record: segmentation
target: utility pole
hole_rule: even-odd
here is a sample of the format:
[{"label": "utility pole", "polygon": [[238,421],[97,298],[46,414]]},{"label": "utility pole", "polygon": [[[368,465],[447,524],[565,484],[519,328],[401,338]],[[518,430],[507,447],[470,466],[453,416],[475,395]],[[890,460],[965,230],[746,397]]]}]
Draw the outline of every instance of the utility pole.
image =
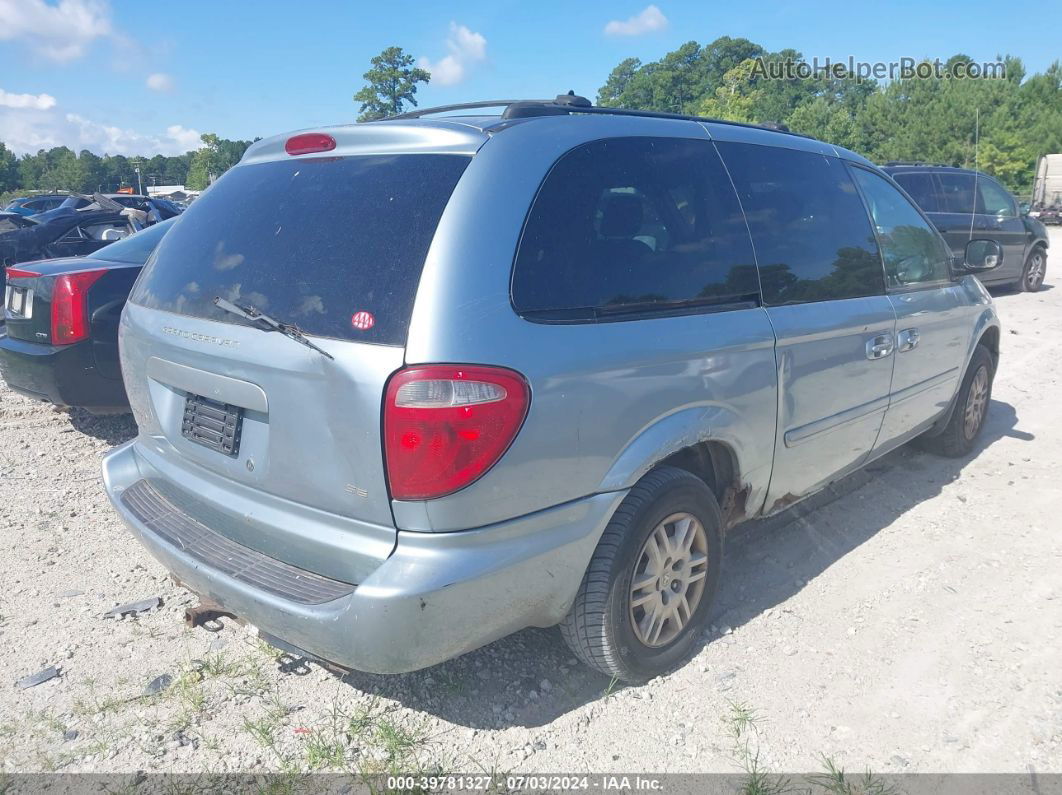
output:
[{"label": "utility pole", "polygon": [[143,189],[141,175],[141,162],[139,158],[133,160],[134,170],[137,176],[138,188],[138,195],[143,195]]}]

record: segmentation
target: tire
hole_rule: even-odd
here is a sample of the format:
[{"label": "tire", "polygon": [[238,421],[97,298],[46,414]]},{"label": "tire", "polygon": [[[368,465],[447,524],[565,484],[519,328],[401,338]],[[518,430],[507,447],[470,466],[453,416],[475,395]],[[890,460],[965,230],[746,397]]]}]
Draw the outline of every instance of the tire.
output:
[{"label": "tire", "polygon": [[1038,244],[1030,253],[1023,269],[1021,278],[1018,282],[1018,289],[1024,292],[1038,292],[1042,287],[1046,272],[1046,263],[1047,257],[1045,249]]},{"label": "tire", "polygon": [[[629,682],[640,682],[668,671],[685,658],[708,618],[718,583],[722,559],[722,515],[713,493],[699,477],[675,467],[658,467],[642,477],[619,506],[600,539],[572,607],[560,626],[564,640],[579,660],[605,674]],[[637,571],[641,582],[654,582],[633,594],[631,589]],[[685,553],[675,537],[681,533],[691,541],[691,549]],[[650,554],[650,535],[663,559]],[[662,547],[661,531],[675,546]],[[650,609],[657,618],[667,612],[670,617],[650,622]]]},{"label": "tire", "polygon": [[[970,453],[983,428],[991,398],[991,392],[994,375],[994,361],[988,350],[982,345],[977,345],[956,398],[956,402],[950,418],[943,431],[934,436],[922,438],[922,447],[939,455],[950,457],[961,457]],[[975,422],[968,423],[967,419],[975,403],[981,405]]]}]

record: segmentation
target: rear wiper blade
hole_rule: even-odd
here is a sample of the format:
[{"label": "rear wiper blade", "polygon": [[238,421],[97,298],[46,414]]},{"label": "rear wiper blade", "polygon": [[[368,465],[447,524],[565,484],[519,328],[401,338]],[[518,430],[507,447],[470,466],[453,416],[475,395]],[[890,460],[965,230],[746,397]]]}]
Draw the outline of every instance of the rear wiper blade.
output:
[{"label": "rear wiper blade", "polygon": [[296,325],[283,323],[274,319],[251,305],[239,305],[218,296],[214,298],[213,302],[218,308],[253,322],[264,324],[270,330],[279,332],[293,340],[320,353],[333,361],[333,356],[306,338],[304,334]]}]

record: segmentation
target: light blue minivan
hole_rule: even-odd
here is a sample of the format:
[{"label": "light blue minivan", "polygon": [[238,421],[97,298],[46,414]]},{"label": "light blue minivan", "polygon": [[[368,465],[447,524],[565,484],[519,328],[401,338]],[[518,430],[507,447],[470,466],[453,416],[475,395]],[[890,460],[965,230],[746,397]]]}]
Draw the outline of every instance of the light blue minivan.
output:
[{"label": "light blue minivan", "polygon": [[993,303],[973,272],[997,266],[1003,254],[995,242],[974,240],[957,263],[934,227],[889,177],[858,155],[807,137],[748,125],[599,107],[566,94],[554,100],[479,103],[261,140],[178,220],[148,262],[123,313],[120,335],[123,372],[140,435],[107,455],[103,468],[107,493],[126,524],[203,604],[251,623],[270,642],[313,659],[371,672],[405,672],[438,663],[526,627],[559,625],[576,656],[607,674],[636,682],[681,664],[707,620],[722,565],[722,533],[744,519],[776,513],[916,436],[947,455],[968,455],[983,425],[998,360],[1000,329]]}]

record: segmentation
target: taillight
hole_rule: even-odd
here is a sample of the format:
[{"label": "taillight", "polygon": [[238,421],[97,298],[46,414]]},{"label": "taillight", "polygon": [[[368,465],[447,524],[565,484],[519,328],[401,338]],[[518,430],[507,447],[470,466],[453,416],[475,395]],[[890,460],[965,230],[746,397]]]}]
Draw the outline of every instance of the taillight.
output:
[{"label": "taillight", "polygon": [[391,494],[396,499],[431,499],[455,492],[469,485],[488,471],[506,451],[517,434],[526,416],[530,397],[529,386],[521,375],[509,369],[481,366],[435,365],[409,368],[398,372],[390,379],[386,391],[384,413],[384,444],[387,473]]},{"label": "taillight", "polygon": [[8,267],[6,270],[7,278],[35,278],[40,276],[40,273],[13,267]]},{"label": "taillight", "polygon": [[55,280],[51,305],[51,340],[53,345],[71,344],[88,338],[90,333],[90,324],[88,315],[87,296],[89,288],[108,271],[105,270],[93,270],[60,275]]},{"label": "taillight", "polygon": [[330,151],[336,148],[336,141],[332,136],[322,133],[303,133],[287,139],[285,143],[285,152],[290,155],[298,155]]}]

